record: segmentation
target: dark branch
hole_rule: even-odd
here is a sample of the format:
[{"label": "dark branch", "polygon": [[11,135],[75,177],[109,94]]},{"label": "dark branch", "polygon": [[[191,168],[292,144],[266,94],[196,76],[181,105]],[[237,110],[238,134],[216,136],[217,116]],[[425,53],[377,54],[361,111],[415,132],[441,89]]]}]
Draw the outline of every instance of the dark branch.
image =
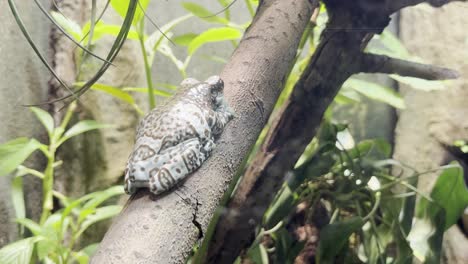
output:
[{"label": "dark branch", "polygon": [[459,77],[459,73],[451,69],[441,67],[437,66],[408,61],[389,57],[384,55],[368,54],[363,54],[360,60],[360,64],[358,72],[371,73],[378,73],[397,74],[403,76],[414,77],[429,80],[438,80],[455,79]]}]

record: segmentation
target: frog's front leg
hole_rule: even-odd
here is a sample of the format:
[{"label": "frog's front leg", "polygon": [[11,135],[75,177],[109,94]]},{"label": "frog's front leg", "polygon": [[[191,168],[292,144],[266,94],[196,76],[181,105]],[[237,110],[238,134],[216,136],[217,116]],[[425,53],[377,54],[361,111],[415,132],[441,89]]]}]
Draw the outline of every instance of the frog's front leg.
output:
[{"label": "frog's front leg", "polygon": [[170,151],[169,155],[170,159],[169,161],[164,163],[161,167],[152,169],[150,173],[149,187],[151,192],[155,194],[159,194],[168,190],[175,186],[179,182],[186,178],[191,173],[200,167],[210,154],[211,150],[207,151],[204,148],[205,146],[201,144],[199,139],[195,138],[183,142]]},{"label": "frog's front leg", "polygon": [[124,189],[127,194],[133,194],[137,188],[146,188],[150,185],[148,184],[149,180],[149,172],[151,161],[147,160],[145,161],[129,162],[125,171],[125,182]]},{"label": "frog's front leg", "polygon": [[212,132],[214,135],[218,135],[222,133],[225,127],[230,120],[233,119],[234,115],[232,111],[232,110],[227,107],[223,107],[214,112],[214,121],[212,124],[211,128]]}]

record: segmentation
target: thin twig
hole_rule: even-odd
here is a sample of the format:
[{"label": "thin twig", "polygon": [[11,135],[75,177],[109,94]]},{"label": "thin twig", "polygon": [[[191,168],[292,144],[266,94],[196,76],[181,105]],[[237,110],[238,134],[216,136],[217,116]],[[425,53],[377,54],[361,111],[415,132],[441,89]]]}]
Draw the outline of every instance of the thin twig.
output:
[{"label": "thin twig", "polygon": [[415,77],[430,80],[439,80],[456,79],[460,76],[458,72],[454,70],[433,65],[425,64],[403,60],[390,57],[384,55],[370,54],[363,54],[360,63],[359,72],[372,73],[380,73],[397,74],[403,76]]}]

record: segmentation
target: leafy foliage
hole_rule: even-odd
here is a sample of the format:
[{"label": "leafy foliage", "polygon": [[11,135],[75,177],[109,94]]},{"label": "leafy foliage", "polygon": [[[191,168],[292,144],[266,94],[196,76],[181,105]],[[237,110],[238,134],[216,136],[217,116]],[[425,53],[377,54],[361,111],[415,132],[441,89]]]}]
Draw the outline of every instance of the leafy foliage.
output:
[{"label": "leafy foliage", "polygon": [[[53,118],[46,111],[31,106],[31,110],[42,124],[49,135],[49,144],[43,144],[35,139],[19,138],[0,145],[0,177],[14,172],[14,178],[12,184],[12,198],[21,234],[24,235],[24,228],[28,229],[33,236],[19,240],[0,249],[0,263],[30,263],[34,255],[40,261],[47,263],[67,263],[75,261],[86,264],[89,257],[89,251],[74,251],[75,244],[86,229],[94,223],[113,217],[121,211],[121,206],[112,205],[99,207],[103,202],[117,195],[123,194],[122,186],[112,187],[107,190],[89,194],[78,199],[69,198],[53,190],[54,170],[58,164],[55,160],[55,154],[58,147],[71,138],[78,135],[92,130],[109,127],[109,125],[100,124],[93,120],[83,120],[66,129],[76,106],[73,102],[69,107],[62,122],[59,126],[55,126]],[[26,218],[22,177],[29,174],[38,177],[43,181],[43,203],[41,219],[38,223]],[[40,150],[48,160],[45,170],[41,172],[22,165],[31,155],[35,150]],[[63,209],[53,211],[52,200],[54,196],[61,202]]]}]

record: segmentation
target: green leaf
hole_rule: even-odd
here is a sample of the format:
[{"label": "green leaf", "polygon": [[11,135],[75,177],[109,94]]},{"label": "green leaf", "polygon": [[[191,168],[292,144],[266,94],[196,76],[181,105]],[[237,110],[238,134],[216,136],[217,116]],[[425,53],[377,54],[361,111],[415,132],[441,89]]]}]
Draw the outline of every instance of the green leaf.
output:
[{"label": "green leaf", "polygon": [[377,149],[378,150],[383,154],[385,158],[389,158],[391,156],[392,152],[392,146],[387,140],[383,139],[373,139],[374,143]]},{"label": "green leaf", "polygon": [[65,233],[69,221],[62,222],[60,212],[56,212],[48,217],[42,226],[41,235],[44,239],[38,242],[36,250],[37,252],[38,258],[42,260],[48,256],[52,253],[57,252],[61,249],[64,237],[63,236],[66,232]]},{"label": "green leaf", "polygon": [[72,252],[72,255],[75,261],[72,263],[84,264],[88,264],[89,262],[90,257],[83,252],[81,251],[77,252]]},{"label": "green leaf", "polygon": [[396,57],[402,59],[410,59],[411,57],[410,53],[408,51],[404,45],[398,38],[398,37],[388,30],[385,30],[382,34],[378,35],[376,35],[376,38],[380,40],[383,45],[385,46],[385,48],[389,50],[388,55],[392,55],[392,57]]},{"label": "green leaf", "polygon": [[88,264],[89,262],[90,256],[93,256],[97,250],[99,243],[94,243],[87,246],[78,252],[74,253],[73,252],[73,256],[79,264]]},{"label": "green leaf", "polygon": [[383,158],[387,158],[390,156],[391,152],[391,146],[386,140],[382,139],[366,139],[368,140],[363,140],[358,143],[357,146],[352,149],[348,151],[347,156],[353,159],[355,158],[367,156],[370,153],[374,154],[371,156],[377,154],[373,152],[376,150],[381,153],[382,157]]},{"label": "green leaf", "polygon": [[112,127],[112,125],[104,124],[102,124],[94,120],[84,120],[79,122],[73,126],[68,130],[65,133],[59,144],[63,143],[64,142],[70,138],[80,134],[88,131],[93,130]]},{"label": "green leaf", "polygon": [[92,244],[91,244],[87,246],[80,251],[82,251],[89,256],[95,255],[93,254],[97,251],[99,244],[100,243],[94,243]]},{"label": "green leaf", "polygon": [[356,79],[349,79],[342,85],[349,87],[366,96],[371,99],[383,102],[388,104],[396,108],[400,108],[401,109],[405,108],[404,100],[397,92],[390,88],[379,85],[380,84],[365,81]]},{"label": "green leaf", "polygon": [[444,229],[440,227],[444,226],[444,211],[439,208],[436,213],[434,212],[433,218],[415,218],[413,221],[412,228],[407,238],[409,244],[413,252],[413,255],[423,263],[432,264],[438,264],[440,262]]},{"label": "green leaf", "polygon": [[320,240],[316,257],[317,264],[335,263],[335,258],[340,252],[347,243],[351,235],[362,227],[364,223],[362,219],[358,217],[354,217],[347,220],[327,225],[320,233]]},{"label": "green leaf", "polygon": [[221,17],[214,16],[214,14],[206,9],[202,6],[198,4],[191,2],[185,2],[181,4],[186,10],[190,12],[194,15],[208,22],[221,24],[225,25],[229,24],[229,20],[226,19]]},{"label": "green leaf", "polygon": [[42,124],[46,129],[50,136],[52,133],[54,129],[54,121],[51,115],[47,112],[39,108],[35,107],[30,107],[31,110],[36,116]]},{"label": "green leaf", "polygon": [[344,89],[347,87],[343,87],[335,97],[334,100],[335,103],[343,105],[349,104],[353,104],[357,103],[361,101],[361,98],[359,94],[355,91],[351,89]]},{"label": "green leaf", "polygon": [[190,15],[185,15],[172,20],[159,28],[159,29],[150,35],[145,42],[145,46],[147,50],[148,53],[152,53],[150,52],[157,50],[163,41],[174,27],[193,16],[189,14]]},{"label": "green leaf", "polygon": [[413,77],[408,77],[392,74],[388,76],[400,83],[405,84],[411,87],[412,88],[424,91],[443,90],[446,88],[444,83],[447,82],[451,82],[449,81],[438,81],[426,80]]},{"label": "green leaf", "polygon": [[83,209],[88,209],[92,208],[93,209],[95,208],[105,201],[114,196],[124,194],[124,190],[123,190],[122,186],[114,186],[102,191],[97,192],[90,194],[88,194],[92,197],[83,207]]},{"label": "green leaf", "polygon": [[156,83],[156,87],[157,86],[171,90],[177,90],[178,88],[178,86],[176,85],[171,84],[167,83],[162,83],[158,82],[160,83]]},{"label": "green leaf", "polygon": [[212,28],[202,33],[195,38],[191,41],[188,47],[188,51],[189,55],[193,55],[193,54],[198,48],[207,43],[238,39],[241,37],[242,33],[237,29],[226,27],[220,28]]},{"label": "green leaf", "polygon": [[369,154],[369,153],[372,149],[374,147],[374,143],[373,140],[364,140],[360,142],[356,145],[356,146],[348,151],[346,156],[349,156],[350,159],[354,159],[359,157],[363,157]]},{"label": "green leaf", "polygon": [[60,13],[54,11],[50,11],[51,15],[56,22],[68,33],[76,40],[80,41],[83,37],[81,26],[72,20],[65,17]]},{"label": "green leaf", "polygon": [[24,218],[20,218],[15,220],[17,222],[21,225],[27,228],[36,236],[41,234],[42,230],[41,226],[32,220],[30,219]]},{"label": "green leaf", "polygon": [[119,99],[132,105],[136,104],[135,103],[134,98],[128,93],[124,91],[123,91],[119,88],[108,85],[97,83],[95,83],[90,87],[94,90],[102,91],[111,95]]},{"label": "green leaf", "polygon": [[288,215],[293,207],[297,200],[292,191],[289,185],[286,182],[282,187],[266,212],[264,216],[264,228],[271,228]]},{"label": "green leaf", "polygon": [[[124,91],[134,92],[145,93],[149,93],[149,92],[148,88],[134,87],[125,87],[121,89]],[[169,97],[173,95],[173,94],[164,91],[158,90],[154,89],[156,90],[153,90],[154,95],[162,96],[165,97]]]},{"label": "green leaf", "polygon": [[[92,43],[94,43],[105,35],[107,34],[108,35],[116,37],[119,33],[121,28],[121,26],[117,25],[107,24],[103,22],[99,22],[95,25],[94,32],[92,38]],[[128,33],[127,38],[128,39],[139,40],[137,31],[130,29]],[[85,24],[83,28],[83,32],[88,32],[90,29],[90,24],[89,22]],[[86,37],[83,41],[87,41],[88,37]]]},{"label": "green leaf", "polygon": [[[141,109],[139,108],[131,94],[128,93],[122,89],[108,85],[97,83],[96,83],[91,86],[91,89],[104,92],[121,100],[131,105],[135,108],[137,112],[142,113]],[[81,85],[82,83],[78,82],[80,83],[75,83],[75,85]]]},{"label": "green leaf", "polygon": [[[125,18],[128,10],[129,6],[131,0],[111,0],[111,5],[116,12],[123,18]],[[144,12],[146,12],[146,10],[149,4],[150,0],[138,0],[139,4],[137,6],[133,19],[132,24],[135,25],[143,18],[144,18]]]},{"label": "green leaf", "polygon": [[468,206],[468,191],[464,183],[463,170],[460,166],[455,166],[444,169],[435,184],[431,192],[431,196],[432,202],[424,198],[419,201],[416,214],[417,218],[413,220],[412,228],[410,233],[407,238],[415,256],[424,263],[439,263],[442,247],[443,233],[457,221],[463,213],[464,209]]},{"label": "green leaf", "polygon": [[269,263],[268,254],[265,248],[262,244],[260,244],[258,245],[252,249],[249,250],[248,255],[249,259],[253,262],[251,263],[260,264],[267,264]]},{"label": "green leaf", "polygon": [[[24,197],[23,188],[23,178],[21,177],[16,177],[13,179],[11,191],[12,199],[12,203],[15,211],[16,217],[17,218],[24,218],[26,217],[26,213]],[[20,226],[20,234],[22,235],[24,234],[24,230],[23,226]]]},{"label": "green leaf", "polygon": [[[443,208],[445,209],[445,230],[446,230],[456,223],[463,213],[464,209],[468,207],[468,192],[464,180],[463,168],[461,167],[451,167],[444,169],[440,176],[438,178],[432,190],[431,195],[435,203],[439,204]],[[459,164],[455,162],[454,164]]]},{"label": "green leaf", "polygon": [[193,39],[198,36],[198,34],[192,33],[189,33],[185,34],[173,37],[172,40],[172,41],[178,45],[184,46],[188,46]]},{"label": "green leaf", "polygon": [[14,170],[26,160],[31,154],[33,152],[43,145],[34,139],[19,138],[0,145],[0,176],[6,175]]},{"label": "green leaf", "polygon": [[297,256],[304,247],[306,241],[297,241],[297,239],[292,237],[291,233],[284,227],[282,227],[271,235],[275,243],[274,247],[275,249],[276,260],[275,263],[294,263],[294,261]]},{"label": "green leaf", "polygon": [[106,219],[111,218],[118,214],[119,214],[123,207],[124,206],[116,205],[109,205],[111,206],[106,206],[96,209],[95,213],[87,216],[86,220],[82,223],[80,230],[76,234],[81,235],[87,228],[93,224]]},{"label": "green leaf", "polygon": [[32,253],[34,248],[34,244],[41,239],[37,237],[32,237],[30,238],[22,239],[7,245],[0,249],[0,263],[5,264],[29,264],[31,260]]}]

